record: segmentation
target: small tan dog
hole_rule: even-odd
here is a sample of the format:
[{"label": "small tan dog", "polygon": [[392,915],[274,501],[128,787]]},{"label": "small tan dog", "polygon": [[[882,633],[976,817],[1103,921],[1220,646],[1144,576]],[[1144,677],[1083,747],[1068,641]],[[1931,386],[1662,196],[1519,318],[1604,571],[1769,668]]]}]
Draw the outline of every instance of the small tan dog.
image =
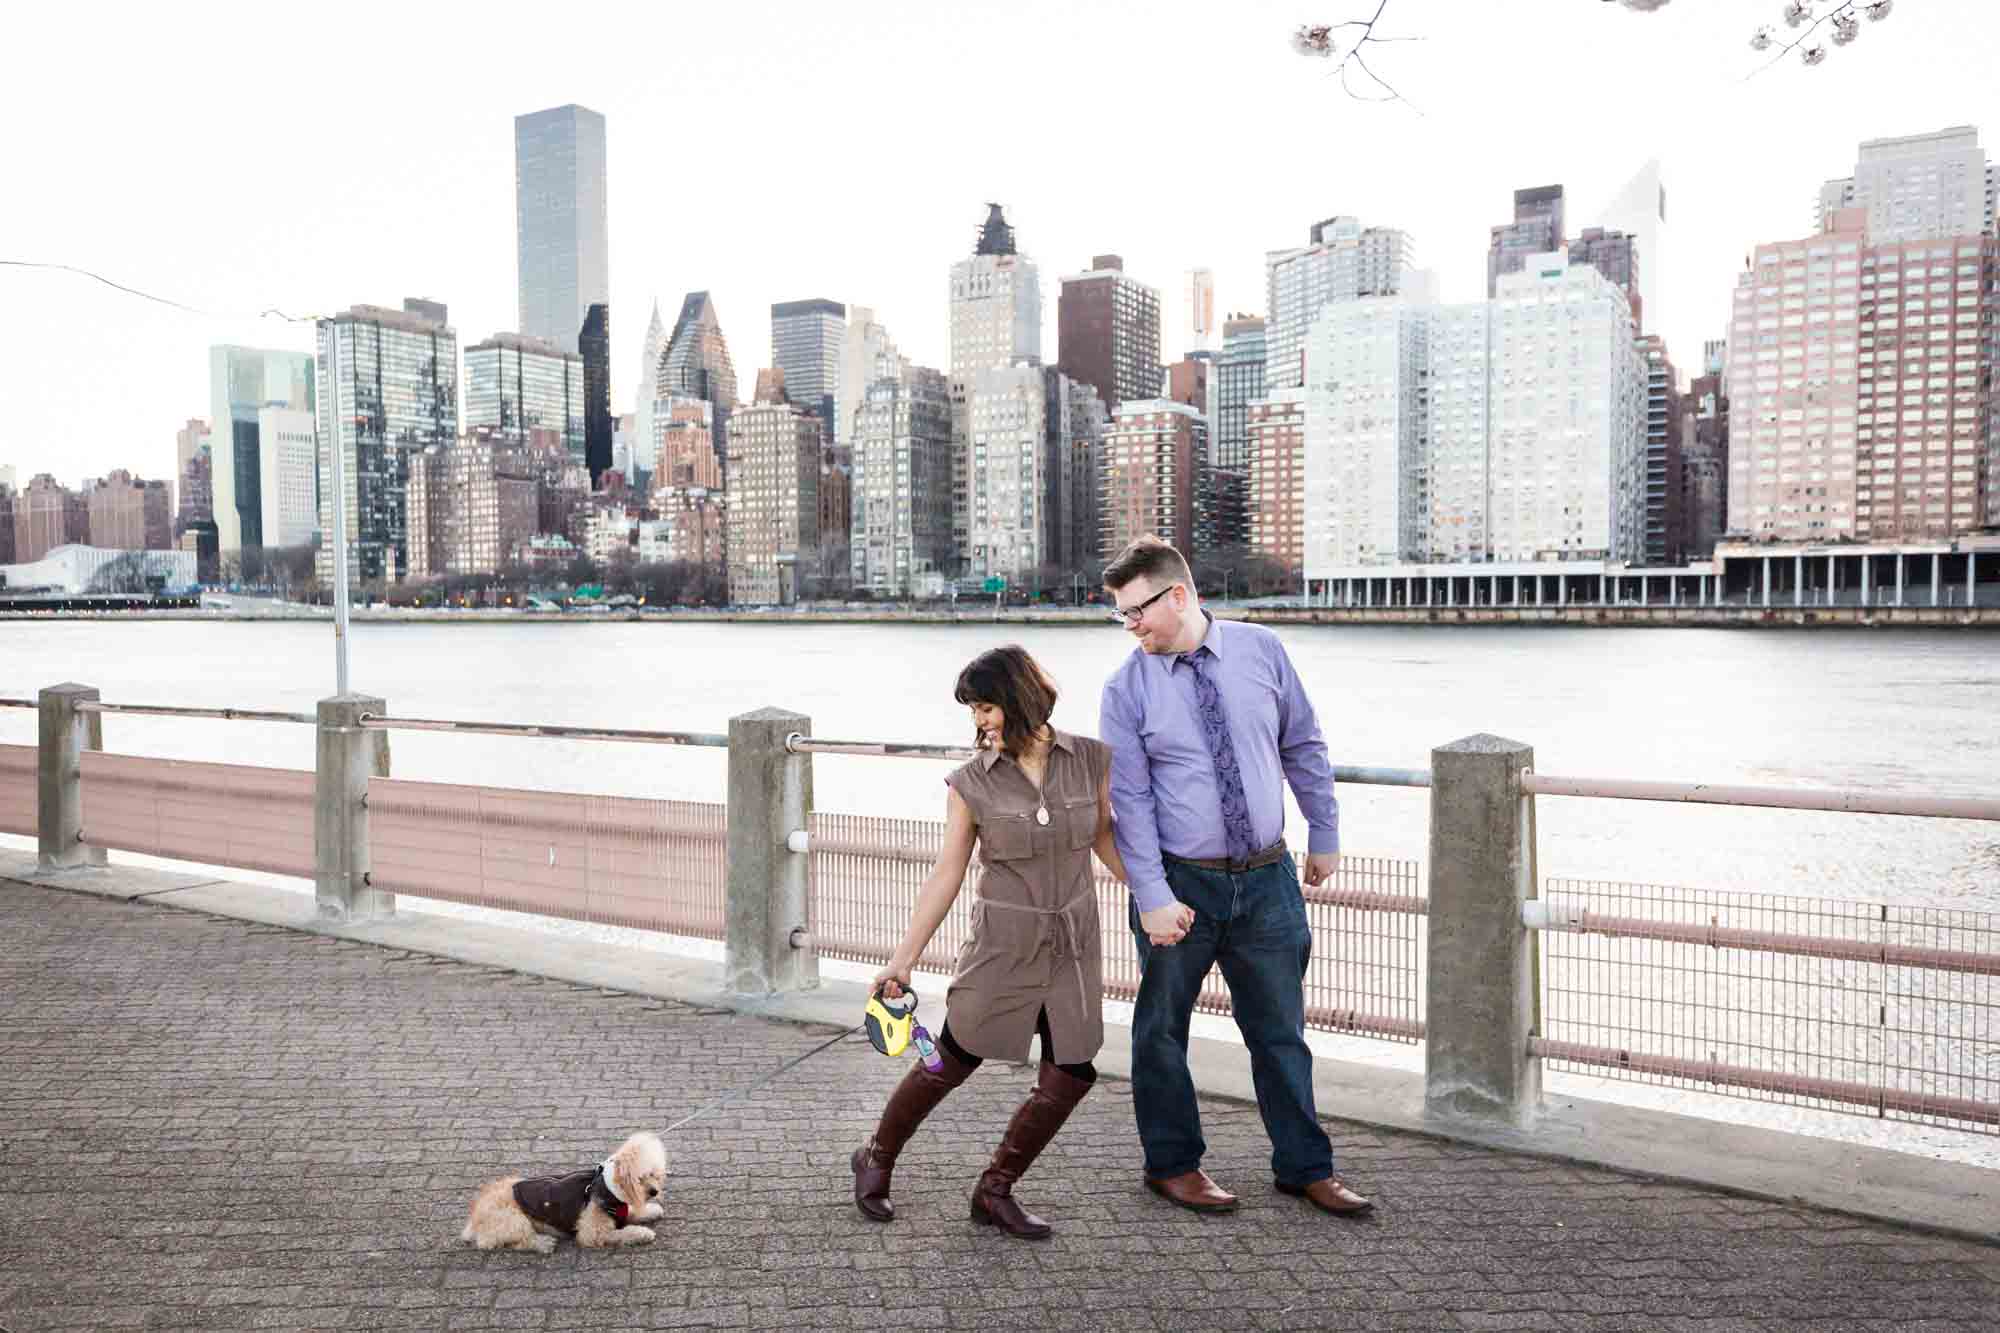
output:
[{"label": "small tan dog", "polygon": [[600,1166],[566,1175],[527,1179],[512,1175],[483,1185],[472,1202],[461,1240],[482,1249],[531,1249],[544,1254],[554,1252],[558,1236],[571,1236],[583,1248],[643,1244],[656,1240],[654,1230],[636,1223],[660,1219],[664,1211],[657,1200],[667,1172],[662,1141],[649,1132],[633,1134]]}]

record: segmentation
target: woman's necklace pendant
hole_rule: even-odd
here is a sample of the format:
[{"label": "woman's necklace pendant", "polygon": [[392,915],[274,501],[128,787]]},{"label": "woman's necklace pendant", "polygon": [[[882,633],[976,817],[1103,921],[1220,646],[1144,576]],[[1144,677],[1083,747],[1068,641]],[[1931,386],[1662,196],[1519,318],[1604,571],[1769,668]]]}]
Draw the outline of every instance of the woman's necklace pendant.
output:
[{"label": "woman's necklace pendant", "polygon": [[1035,814],[1035,818],[1038,825],[1046,826],[1049,822],[1049,815],[1045,805],[1039,806]]}]

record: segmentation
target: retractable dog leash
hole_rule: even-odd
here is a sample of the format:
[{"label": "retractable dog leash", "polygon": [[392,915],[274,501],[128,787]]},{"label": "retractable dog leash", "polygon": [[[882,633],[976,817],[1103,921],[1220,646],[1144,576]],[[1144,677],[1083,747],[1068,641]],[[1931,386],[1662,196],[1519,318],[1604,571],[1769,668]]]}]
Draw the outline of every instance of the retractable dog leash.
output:
[{"label": "retractable dog leash", "polygon": [[667,1126],[661,1133],[668,1135],[698,1118],[765,1085],[809,1059],[852,1036],[865,1031],[873,1048],[885,1055],[900,1055],[913,1041],[927,1068],[936,1073],[943,1065],[930,1033],[913,1019],[918,1001],[916,990],[904,986],[902,995],[893,999],[884,996],[879,986],[869,997],[862,1023],[848,1028],[751,1083],[732,1090]]},{"label": "retractable dog leash", "polygon": [[900,996],[887,998],[879,987],[871,995],[865,1010],[864,1023],[870,1042],[880,1054],[898,1056],[914,1041],[927,1069],[934,1073],[943,1067],[932,1035],[913,1017],[918,1005],[918,993],[911,987],[902,987]]}]

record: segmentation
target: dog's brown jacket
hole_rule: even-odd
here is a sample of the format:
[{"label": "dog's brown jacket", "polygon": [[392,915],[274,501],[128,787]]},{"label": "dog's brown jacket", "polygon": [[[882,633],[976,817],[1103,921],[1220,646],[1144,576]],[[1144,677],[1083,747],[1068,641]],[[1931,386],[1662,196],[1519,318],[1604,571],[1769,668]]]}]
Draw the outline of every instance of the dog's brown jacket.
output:
[{"label": "dog's brown jacket", "polygon": [[611,1193],[599,1167],[559,1176],[524,1179],[514,1185],[512,1191],[516,1203],[531,1219],[574,1236],[579,1218],[591,1202],[597,1202],[618,1229],[626,1226],[629,1206]]}]

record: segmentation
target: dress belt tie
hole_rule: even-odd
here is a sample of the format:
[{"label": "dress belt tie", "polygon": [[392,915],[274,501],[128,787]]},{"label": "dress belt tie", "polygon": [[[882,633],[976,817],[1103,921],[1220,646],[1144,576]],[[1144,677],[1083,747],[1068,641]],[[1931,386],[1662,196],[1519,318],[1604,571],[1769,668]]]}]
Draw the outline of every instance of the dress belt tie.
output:
[{"label": "dress belt tie", "polygon": [[1084,1013],[1089,1011],[1089,995],[1081,963],[1081,950],[1075,922],[1069,914],[1072,909],[1094,896],[1094,887],[1077,894],[1057,908],[1045,909],[983,897],[979,900],[989,907],[1032,914],[1041,918],[1037,944],[1050,943],[1059,959],[1065,949],[1072,960]]}]

